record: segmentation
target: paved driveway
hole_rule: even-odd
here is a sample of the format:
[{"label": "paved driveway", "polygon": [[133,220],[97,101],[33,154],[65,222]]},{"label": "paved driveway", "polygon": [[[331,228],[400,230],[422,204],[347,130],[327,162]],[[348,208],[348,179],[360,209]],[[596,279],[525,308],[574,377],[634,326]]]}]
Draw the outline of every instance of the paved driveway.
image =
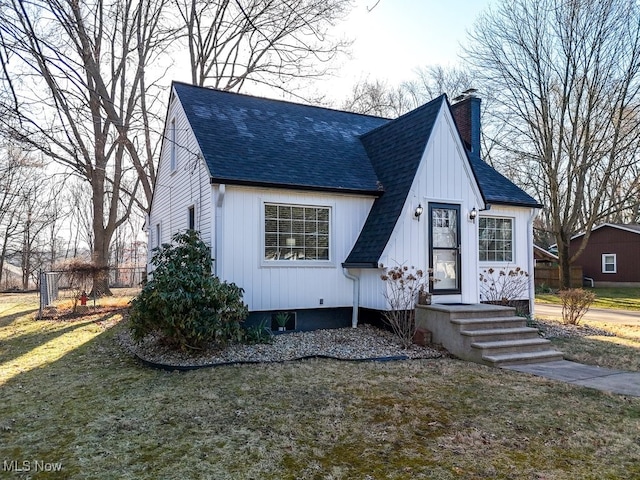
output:
[{"label": "paved driveway", "polygon": [[[583,319],[586,321],[593,321],[609,323],[617,323],[629,325],[640,326],[640,311],[634,311],[607,309],[591,308],[585,315]],[[562,307],[558,305],[535,303],[534,317],[542,319],[549,319],[562,320]]]}]

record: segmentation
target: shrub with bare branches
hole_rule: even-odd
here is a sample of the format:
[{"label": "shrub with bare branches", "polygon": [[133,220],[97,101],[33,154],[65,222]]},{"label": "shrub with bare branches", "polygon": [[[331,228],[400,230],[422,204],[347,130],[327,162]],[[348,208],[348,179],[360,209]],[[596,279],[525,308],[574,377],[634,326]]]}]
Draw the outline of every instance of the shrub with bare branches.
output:
[{"label": "shrub with bare branches", "polygon": [[486,269],[479,275],[480,285],[480,296],[482,301],[494,304],[507,305],[512,301],[520,299],[526,296],[529,288],[529,274],[518,266],[513,269],[498,271],[492,268]]},{"label": "shrub with bare branches", "polygon": [[62,272],[67,278],[68,283],[72,293],[72,312],[77,314],[77,304],[83,292],[88,292],[90,285],[92,288],[94,279],[97,275],[104,274],[107,268],[96,266],[93,262],[84,260],[80,258],[72,258],[56,266],[56,270]]},{"label": "shrub with bare branches", "polygon": [[415,332],[415,307],[419,292],[424,289],[426,278],[423,270],[413,267],[398,265],[392,268],[386,268],[380,265],[386,271],[380,277],[385,285],[383,293],[389,308],[383,315],[385,321],[399,339],[404,348],[408,348],[413,342],[413,336]]},{"label": "shrub with bare branches", "polygon": [[569,325],[577,325],[585,314],[586,314],[595,299],[595,293],[579,288],[575,288],[571,289],[560,290],[559,295],[562,301],[562,315],[563,323]]}]

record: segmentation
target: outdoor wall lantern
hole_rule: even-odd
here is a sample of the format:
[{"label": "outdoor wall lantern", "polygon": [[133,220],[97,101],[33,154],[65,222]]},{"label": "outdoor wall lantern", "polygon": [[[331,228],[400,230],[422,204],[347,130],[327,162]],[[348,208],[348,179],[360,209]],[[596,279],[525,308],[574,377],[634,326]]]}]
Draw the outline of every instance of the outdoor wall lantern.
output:
[{"label": "outdoor wall lantern", "polygon": [[471,211],[469,213],[469,219],[473,222],[475,223],[475,220],[477,216],[477,211],[475,207],[473,207]]},{"label": "outdoor wall lantern", "polygon": [[421,214],[422,216],[423,211],[423,208],[420,203],[416,208],[414,212],[414,214],[415,218],[419,221]]}]

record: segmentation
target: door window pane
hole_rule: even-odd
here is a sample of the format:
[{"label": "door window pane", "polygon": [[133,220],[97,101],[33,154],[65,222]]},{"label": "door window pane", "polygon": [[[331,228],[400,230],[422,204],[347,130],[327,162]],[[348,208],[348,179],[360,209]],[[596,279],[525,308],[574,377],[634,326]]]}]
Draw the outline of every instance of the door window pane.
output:
[{"label": "door window pane", "polygon": [[433,208],[432,213],[433,243],[433,248],[458,248],[457,229],[457,210],[438,208]]},{"label": "door window pane", "polygon": [[458,275],[457,276],[458,268],[458,253],[456,249],[447,250],[445,249],[442,249],[433,251],[433,271],[434,281],[433,286],[434,290],[456,290],[459,288]]}]

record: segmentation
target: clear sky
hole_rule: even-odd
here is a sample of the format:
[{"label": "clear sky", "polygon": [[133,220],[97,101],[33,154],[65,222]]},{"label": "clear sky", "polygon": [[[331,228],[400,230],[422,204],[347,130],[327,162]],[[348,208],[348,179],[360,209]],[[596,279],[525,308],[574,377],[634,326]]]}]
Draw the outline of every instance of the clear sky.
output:
[{"label": "clear sky", "polygon": [[339,79],[327,82],[335,97],[343,98],[348,95],[350,88],[357,80],[367,78],[385,80],[393,85],[412,78],[416,68],[435,64],[452,66],[459,62],[460,44],[466,41],[467,31],[471,29],[477,16],[495,2],[490,0],[381,0],[371,12],[367,7],[375,6],[376,0],[356,0],[355,7],[346,22],[337,28],[347,37],[355,40],[352,47],[353,58],[345,63],[341,69]]}]

